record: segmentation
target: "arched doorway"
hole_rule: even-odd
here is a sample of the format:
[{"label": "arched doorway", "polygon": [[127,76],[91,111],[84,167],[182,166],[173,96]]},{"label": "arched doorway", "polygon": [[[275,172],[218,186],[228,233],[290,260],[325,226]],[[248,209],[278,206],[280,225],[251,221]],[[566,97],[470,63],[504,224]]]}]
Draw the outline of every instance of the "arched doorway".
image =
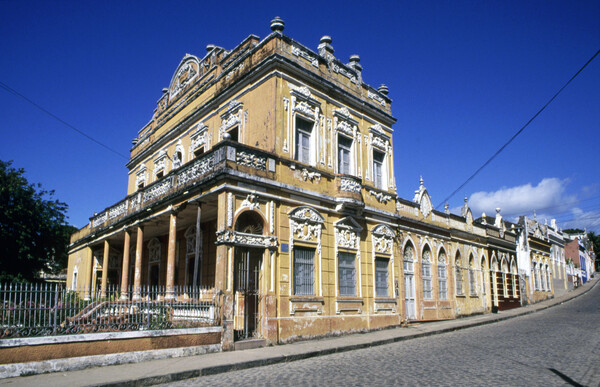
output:
[{"label": "arched doorway", "polygon": [[[262,291],[261,287],[262,279],[262,265],[264,248],[241,246],[236,246],[234,264],[234,340],[241,340],[260,337],[262,319],[261,308]],[[235,225],[236,234],[242,236],[263,235],[263,218],[253,211],[246,211],[239,215]]]},{"label": "arched doorway", "polygon": [[406,244],[403,255],[404,269],[404,288],[406,316],[407,320],[416,320],[416,303],[415,294],[414,271],[414,248],[410,242]]}]

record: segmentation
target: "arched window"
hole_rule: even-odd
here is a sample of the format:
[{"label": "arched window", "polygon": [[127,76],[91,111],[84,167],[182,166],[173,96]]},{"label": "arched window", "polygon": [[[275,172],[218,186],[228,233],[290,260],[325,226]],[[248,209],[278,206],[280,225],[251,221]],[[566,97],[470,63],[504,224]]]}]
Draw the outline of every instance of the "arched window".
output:
[{"label": "arched window", "polygon": [[533,269],[531,273],[531,280],[533,283],[533,289],[537,290],[538,288],[538,284],[536,280],[537,274],[537,262],[535,261],[533,261]]},{"label": "arched window", "polygon": [[536,265],[536,273],[535,271],[536,277],[536,283],[538,287],[538,289],[542,289],[543,285],[541,279],[541,267],[542,263],[541,262]]},{"label": "arched window", "polygon": [[471,296],[475,296],[477,295],[476,288],[476,280],[475,273],[474,260],[472,254],[469,259],[469,273],[468,271],[469,279],[469,288],[470,294]]},{"label": "arched window", "polygon": [[456,295],[463,295],[462,272],[461,264],[460,259],[460,255],[458,252],[455,259],[455,285]]},{"label": "arched window", "polygon": [[546,273],[548,286],[547,289],[549,292],[552,291],[551,286],[551,280],[550,269],[547,264],[546,267]]},{"label": "arched window", "polygon": [[407,273],[414,273],[414,250],[411,244],[409,243],[405,246],[403,258],[404,260],[404,272]]},{"label": "arched window", "polygon": [[425,247],[422,256],[422,270],[423,292],[423,299],[432,299],[432,294],[431,271],[431,253],[429,247]]},{"label": "arched window", "polygon": [[485,295],[486,293],[486,276],[485,274],[486,270],[485,270],[487,265],[486,264],[485,258],[486,257],[482,256],[480,264],[480,280],[481,294]]},{"label": "arched window", "polygon": [[514,298],[518,298],[518,284],[517,280],[518,274],[516,263],[513,256],[511,263],[512,285],[513,283],[513,296]]},{"label": "arched window", "polygon": [[239,232],[250,234],[263,234],[263,220],[261,216],[257,213],[253,211],[245,211],[239,215],[235,225],[235,230]]},{"label": "arched window", "polygon": [[501,268],[502,273],[503,289],[503,295],[506,299],[507,298],[509,297],[508,284],[508,273],[509,269],[508,268],[508,264],[505,257],[502,259]]},{"label": "arched window", "polygon": [[439,252],[438,261],[438,282],[439,300],[447,300],[447,284],[446,261],[446,255],[443,250]]}]

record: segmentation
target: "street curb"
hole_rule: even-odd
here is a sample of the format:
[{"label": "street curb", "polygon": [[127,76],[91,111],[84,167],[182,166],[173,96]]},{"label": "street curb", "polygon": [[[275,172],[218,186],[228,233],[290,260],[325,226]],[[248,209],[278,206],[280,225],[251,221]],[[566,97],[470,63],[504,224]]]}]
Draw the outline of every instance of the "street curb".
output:
[{"label": "street curb", "polygon": [[341,353],[361,349],[379,346],[413,339],[436,335],[494,323],[511,319],[516,317],[525,316],[563,304],[588,293],[595,287],[600,280],[595,280],[590,288],[560,302],[553,302],[543,306],[536,307],[532,303],[533,309],[510,315],[506,315],[483,321],[478,321],[428,332],[421,332],[406,336],[401,336],[364,343],[342,346],[290,355],[279,355],[264,359],[247,361],[237,363],[208,367],[156,376],[151,376],[134,380],[125,380],[93,385],[103,387],[122,386],[129,387],[146,386],[183,380],[198,377],[276,364],[284,363],[337,353]]}]

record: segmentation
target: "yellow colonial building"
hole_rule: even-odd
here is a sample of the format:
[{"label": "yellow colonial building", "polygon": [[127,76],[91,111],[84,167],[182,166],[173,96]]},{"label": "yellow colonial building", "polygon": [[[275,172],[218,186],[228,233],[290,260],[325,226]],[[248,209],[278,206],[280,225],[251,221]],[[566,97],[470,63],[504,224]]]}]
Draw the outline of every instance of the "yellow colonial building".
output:
[{"label": "yellow colonial building", "polygon": [[[396,196],[397,182],[394,175],[391,102],[385,85],[375,88],[363,83],[360,57],[353,55],[346,64],[335,57],[331,38],[324,35],[315,51],[283,34],[284,24],[278,17],[271,22],[272,33],[262,40],[252,34],[231,51],[209,44],[205,56],[185,55],[159,100],[151,121],[137,133],[131,152],[127,197],[93,216],[89,224],[71,237],[68,276],[72,290],[105,291],[110,284],[120,286],[120,297],[134,300],[148,297],[147,286],[165,288],[157,297],[172,298],[192,297],[198,286],[222,297],[222,349],[232,349],[235,342],[255,337],[273,343],[346,332],[377,329],[414,321],[448,319],[492,310],[498,267],[490,268],[490,262],[502,261],[489,245],[494,243],[485,225],[475,222],[466,202],[461,216],[434,210],[422,179],[412,201]],[[500,243],[512,274],[516,246],[514,236]]]}]

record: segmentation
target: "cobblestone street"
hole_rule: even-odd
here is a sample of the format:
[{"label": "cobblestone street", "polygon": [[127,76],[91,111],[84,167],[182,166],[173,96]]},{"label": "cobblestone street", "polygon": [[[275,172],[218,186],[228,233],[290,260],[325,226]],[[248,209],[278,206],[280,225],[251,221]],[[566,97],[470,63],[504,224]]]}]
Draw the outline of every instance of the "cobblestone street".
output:
[{"label": "cobblestone street", "polygon": [[286,386],[309,385],[342,385],[346,386],[385,385],[573,385],[596,386],[600,385],[600,287],[596,287],[588,294],[566,303],[540,312],[493,324],[381,346],[287,363],[197,378],[170,384],[172,386],[255,385]]}]

